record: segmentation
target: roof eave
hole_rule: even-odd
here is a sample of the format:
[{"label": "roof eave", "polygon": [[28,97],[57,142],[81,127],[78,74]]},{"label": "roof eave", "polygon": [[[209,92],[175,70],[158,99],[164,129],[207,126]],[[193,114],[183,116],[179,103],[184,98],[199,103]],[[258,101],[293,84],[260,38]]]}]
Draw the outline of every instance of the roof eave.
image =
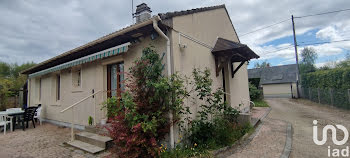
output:
[{"label": "roof eave", "polygon": [[142,27],[148,25],[152,24],[154,19],[158,21],[160,20],[160,17],[158,16],[153,16],[153,17],[143,22],[135,24],[114,32],[105,36],[78,47],[66,52],[54,57],[44,61],[32,67],[21,72],[19,73],[24,74],[30,74],[30,71],[34,69],[44,65],[58,59],[74,53],[80,51],[84,49],[103,42],[107,40],[111,39],[129,32]]}]

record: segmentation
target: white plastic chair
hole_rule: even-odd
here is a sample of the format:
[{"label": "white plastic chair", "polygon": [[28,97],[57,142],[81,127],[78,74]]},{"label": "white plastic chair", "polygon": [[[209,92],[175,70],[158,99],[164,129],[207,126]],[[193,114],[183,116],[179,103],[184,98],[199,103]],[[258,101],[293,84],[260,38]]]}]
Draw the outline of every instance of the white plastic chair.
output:
[{"label": "white plastic chair", "polygon": [[[10,130],[13,131],[12,118],[12,117],[5,115],[0,115],[0,127],[3,126],[4,126],[4,136],[6,133],[6,128],[7,124],[10,124]],[[10,121],[8,121],[9,118]]]},{"label": "white plastic chair", "polygon": [[42,107],[38,107],[34,116],[34,118],[39,120],[40,125],[42,125],[42,121],[41,114]]}]

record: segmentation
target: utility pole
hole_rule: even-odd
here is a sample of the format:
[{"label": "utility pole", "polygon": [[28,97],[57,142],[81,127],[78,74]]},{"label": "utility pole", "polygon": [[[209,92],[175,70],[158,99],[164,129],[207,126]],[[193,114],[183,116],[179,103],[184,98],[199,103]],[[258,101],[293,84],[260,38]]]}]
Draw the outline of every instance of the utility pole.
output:
[{"label": "utility pole", "polygon": [[294,41],[294,45],[295,51],[296,63],[297,67],[296,65],[297,75],[296,74],[297,78],[297,82],[296,84],[297,90],[297,98],[301,97],[300,96],[299,93],[300,95],[299,90],[299,73],[300,75],[299,71],[299,67],[298,56],[297,47],[297,43],[295,31],[294,17],[293,15],[291,16],[293,29]]},{"label": "utility pole", "polygon": [[133,5],[134,7],[133,1],[135,0],[131,0],[132,2],[132,24],[134,24],[134,15],[133,10],[134,12]]}]

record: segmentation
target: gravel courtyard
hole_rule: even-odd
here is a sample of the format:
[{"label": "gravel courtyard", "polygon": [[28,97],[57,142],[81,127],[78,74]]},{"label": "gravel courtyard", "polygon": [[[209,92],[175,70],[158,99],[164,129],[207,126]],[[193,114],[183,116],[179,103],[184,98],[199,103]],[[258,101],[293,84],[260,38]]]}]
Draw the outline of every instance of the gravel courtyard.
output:
[{"label": "gravel courtyard", "polygon": [[[343,110],[324,105],[317,104],[310,101],[301,99],[297,100],[291,99],[267,99],[268,104],[273,108],[269,115],[269,118],[283,120],[287,121],[291,123],[293,127],[293,143],[291,155],[290,157],[294,158],[307,157],[328,157],[328,145],[332,148],[343,149],[347,146],[350,146],[350,140],[344,145],[340,146],[336,146],[332,141],[330,131],[328,135],[327,143],[321,146],[316,145],[313,141],[313,120],[318,120],[318,135],[319,141],[321,138],[321,131],[325,125],[331,125],[340,124],[344,126],[350,131],[350,110]],[[344,138],[344,134],[338,128],[337,133],[337,140],[340,140]]]},{"label": "gravel courtyard", "polygon": [[42,126],[38,125],[34,128],[31,126],[23,132],[22,129],[17,129],[13,132],[9,132],[5,135],[2,133],[0,133],[0,158],[71,158],[69,157],[78,158],[103,157],[109,154],[107,152],[101,153],[97,155],[93,155],[63,144],[70,139],[70,128],[59,127],[51,124],[44,123]]}]

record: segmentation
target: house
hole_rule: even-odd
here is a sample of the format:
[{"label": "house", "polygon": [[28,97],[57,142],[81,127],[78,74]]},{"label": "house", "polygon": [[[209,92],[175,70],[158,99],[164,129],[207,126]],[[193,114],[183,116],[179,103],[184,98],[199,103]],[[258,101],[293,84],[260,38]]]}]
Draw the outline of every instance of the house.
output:
[{"label": "house", "polygon": [[252,80],[258,79],[258,81],[259,87],[263,89],[263,93],[265,98],[292,98],[297,97],[297,71],[296,64],[291,64],[289,65],[285,65],[269,67],[259,68],[250,69],[248,70],[248,74],[249,80],[255,82]]},{"label": "house", "polygon": [[[74,120],[75,128],[83,129],[88,123],[89,116],[93,117],[95,125],[106,117],[106,111],[101,110],[101,103],[109,97],[118,95],[118,89],[123,88],[122,81],[124,76],[118,72],[127,72],[132,65],[134,60],[141,57],[142,49],[152,44],[158,52],[164,54],[165,72],[168,76],[175,72],[190,76],[194,68],[209,68],[212,72],[211,76],[215,88],[224,87],[226,94],[225,99],[232,107],[240,107],[242,111],[249,111],[249,96],[247,62],[251,59],[259,57],[246,45],[241,44],[226,9],[225,5],[200,8],[190,10],[164,13],[152,16],[150,8],[144,3],[137,6],[135,15],[136,23],[57,56],[43,62],[21,73],[28,75],[28,106],[35,106],[42,103],[44,121],[68,126]],[[199,107],[195,104],[190,107],[195,110]]]}]

